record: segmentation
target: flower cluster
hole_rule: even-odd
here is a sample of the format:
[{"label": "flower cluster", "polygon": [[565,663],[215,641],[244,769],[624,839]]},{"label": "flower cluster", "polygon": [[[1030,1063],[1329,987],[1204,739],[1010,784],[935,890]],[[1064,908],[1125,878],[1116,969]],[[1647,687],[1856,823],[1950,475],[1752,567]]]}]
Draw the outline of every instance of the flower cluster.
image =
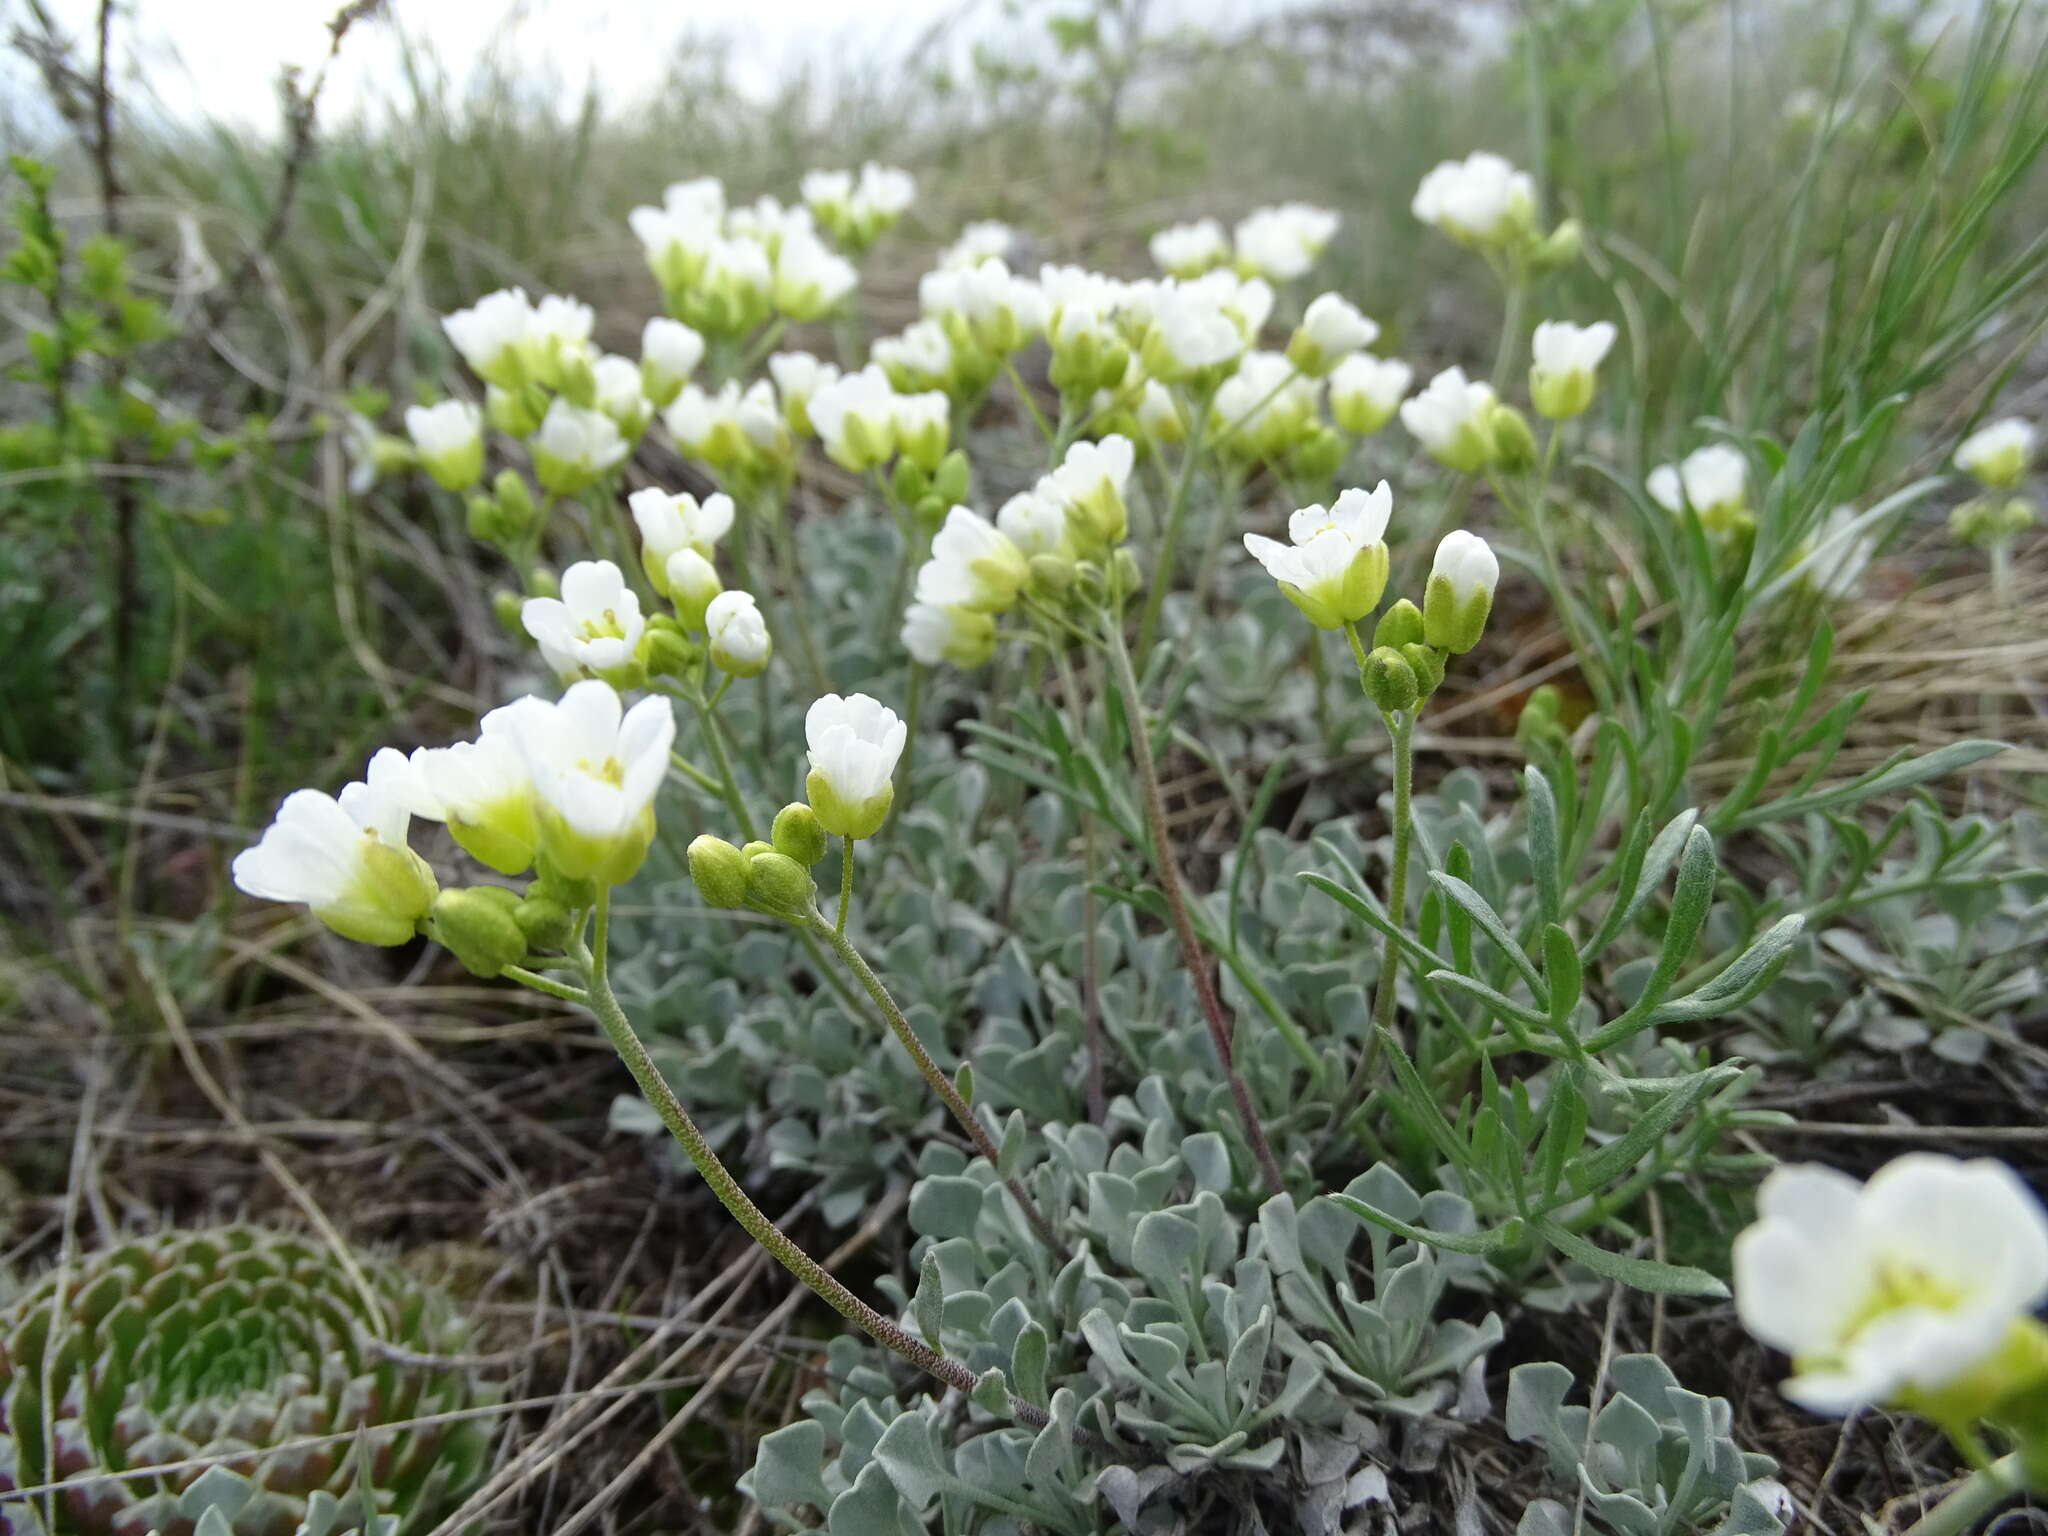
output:
[{"label": "flower cluster", "polygon": [[1161,229],[1150,238],[1149,251],[1156,265],[1171,277],[1190,280],[1216,268],[1234,265],[1239,272],[1283,283],[1303,277],[1321,256],[1341,223],[1337,213],[1297,201],[1255,210],[1240,220],[1230,235],[1216,219],[1207,217]]}]

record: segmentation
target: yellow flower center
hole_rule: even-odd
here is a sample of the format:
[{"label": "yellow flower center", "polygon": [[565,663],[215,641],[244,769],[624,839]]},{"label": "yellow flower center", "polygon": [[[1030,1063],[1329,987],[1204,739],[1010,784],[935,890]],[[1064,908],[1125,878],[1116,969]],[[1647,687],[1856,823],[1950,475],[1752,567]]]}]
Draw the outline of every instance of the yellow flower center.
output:
[{"label": "yellow flower center", "polygon": [[579,639],[587,640],[602,638],[624,639],[623,627],[613,609],[607,608],[600,617],[584,619],[578,630]]}]

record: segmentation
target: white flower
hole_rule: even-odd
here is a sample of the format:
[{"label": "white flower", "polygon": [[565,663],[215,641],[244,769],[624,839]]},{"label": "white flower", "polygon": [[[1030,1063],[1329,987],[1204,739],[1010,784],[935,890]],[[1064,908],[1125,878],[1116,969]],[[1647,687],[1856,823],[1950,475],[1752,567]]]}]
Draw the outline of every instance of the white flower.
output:
[{"label": "white flower", "polygon": [[1586,327],[1563,321],[1543,321],[1536,326],[1533,337],[1530,385],[1532,403],[1541,414],[1556,420],[1578,415],[1588,407],[1594,394],[1596,371],[1616,339],[1616,328],[1605,320]]},{"label": "white flower", "polygon": [[526,699],[508,709],[505,728],[526,765],[535,796],[543,851],[554,868],[570,879],[593,879],[608,885],[621,883],[637,871],[655,831],[654,798],[667,772],[676,727],[670,702],[648,697],[626,712],[617,692],[607,682],[592,680],[572,684],[558,701]]},{"label": "white flower", "polygon": [[1432,647],[1461,654],[1472,649],[1482,634],[1499,576],[1499,561],[1485,540],[1462,529],[1447,534],[1439,543],[1425,588],[1424,639]]},{"label": "white flower", "polygon": [[1177,284],[1148,294],[1147,320],[1141,354],[1146,372],[1165,382],[1178,382],[1217,368],[1241,355],[1247,344],[1246,334],[1216,293]]},{"label": "white flower", "polygon": [[900,169],[869,162],[862,166],[851,200],[854,218],[877,231],[893,223],[909,208],[915,197],[915,183],[910,174]]},{"label": "white flower", "polygon": [[744,436],[736,423],[740,389],[735,381],[728,381],[712,394],[695,384],[686,385],[663,413],[663,420],[679,448],[687,455],[711,462],[723,462],[721,455],[724,450],[738,451]]},{"label": "white flower", "polygon": [[1218,452],[1227,452],[1241,459],[1278,459],[1291,449],[1315,422],[1316,387],[1288,358],[1273,352],[1250,352],[1241,360],[1237,372],[1219,386],[1212,400],[1209,441]]},{"label": "white flower", "polygon": [[595,387],[594,407],[612,419],[627,437],[637,437],[651,418],[654,408],[643,392],[642,368],[632,360],[618,355],[606,354],[596,359],[591,368]]},{"label": "white flower", "polygon": [[772,384],[768,379],[756,379],[740,393],[734,407],[734,418],[742,435],[757,453],[768,458],[779,457],[789,450],[788,430]]},{"label": "white flower", "polygon": [[576,407],[558,396],[551,402],[539,428],[530,443],[536,475],[545,489],[560,494],[573,494],[625,460],[631,448],[614,421],[601,411]]},{"label": "white flower", "polygon": [[886,375],[874,363],[818,389],[808,404],[809,418],[828,456],[845,468],[858,473],[886,462],[895,452],[896,396]]},{"label": "white flower", "polygon": [[412,815],[445,823],[457,843],[474,857],[502,874],[517,875],[530,867],[540,838],[532,779],[514,739],[516,719],[524,707],[540,701],[528,700],[488,712],[481,720],[478,739],[445,747],[419,748],[412,753],[403,776],[393,775]]},{"label": "white flower", "polygon": [[534,309],[523,289],[513,288],[490,293],[470,307],[442,318],[444,333],[476,374],[491,383],[513,388],[523,381],[522,368],[535,321]]},{"label": "white flower", "polygon": [[760,243],[773,259],[778,259],[782,246],[791,241],[817,241],[816,230],[812,210],[802,205],[786,207],[773,196],[763,195],[751,205],[732,209],[726,218],[726,234],[736,236],[745,236]]},{"label": "white flower", "polygon": [[1740,452],[1727,444],[1714,444],[1696,450],[1677,465],[1665,464],[1654,469],[1645,481],[1649,495],[1667,510],[1677,514],[1690,509],[1711,531],[1724,532],[1741,516],[1746,498],[1747,462]]},{"label": "white flower", "polygon": [[1816,1166],[1781,1167],[1766,1178],[1758,1197],[1758,1221],[1736,1239],[1733,1252],[1736,1308],[1745,1326],[1764,1343],[1790,1354],[1799,1373],[1784,1384],[1786,1396],[1816,1412],[1845,1413],[1865,1404],[1895,1402],[1906,1394],[1936,1392],[1986,1364],[2048,1290],[2048,1213],[2012,1170],[1999,1162],[1914,1153],[1895,1159],[1863,1185],[1843,1174]]},{"label": "white flower", "polygon": [[402,791],[404,762],[394,754],[373,763],[366,781],[345,785],[338,798],[307,788],[289,794],[257,843],[236,856],[230,869],[237,888],[260,899],[305,904],[321,922],[345,937],[372,944],[395,945],[409,941],[432,905],[438,889],[430,868],[407,846],[410,819]]},{"label": "white flower", "polygon": [[941,252],[937,264],[942,268],[957,269],[973,267],[988,259],[1007,259],[1017,242],[1016,231],[1000,221],[978,221],[967,224],[954,242]]},{"label": "white flower", "polygon": [[360,413],[350,409],[342,417],[341,432],[343,448],[349,463],[347,489],[351,495],[363,495],[373,487],[384,467],[383,439],[374,422]]},{"label": "white flower", "polygon": [[1050,313],[1046,298],[1035,283],[1013,274],[1002,260],[991,258],[970,269],[930,271],[919,282],[920,307],[960,328],[989,353],[1001,355],[1017,351],[1043,332]]},{"label": "white flower", "polygon": [[1069,447],[1059,467],[1040,480],[1036,492],[1057,502],[1066,512],[1069,530],[1083,550],[1091,553],[1123,541],[1127,527],[1127,509],[1123,494],[1135,461],[1134,444],[1121,434],[1111,434],[1096,442],[1078,441]]},{"label": "white flower", "polygon": [[1834,598],[1846,597],[1855,591],[1876,551],[1876,538],[1858,531],[1858,511],[1850,505],[1834,508],[1802,549],[1800,576],[1818,592]]},{"label": "white flower", "polygon": [[915,601],[907,608],[900,631],[901,642],[915,661],[928,667],[947,663],[966,669],[982,665],[992,656],[995,644],[995,621],[991,615]]},{"label": "white flower", "polygon": [[812,703],[805,718],[810,770],[806,786],[810,803],[824,829],[832,835],[857,838],[871,836],[880,826],[893,799],[893,775],[907,739],[906,727],[894,712],[865,694],[825,696]]},{"label": "white flower", "polygon": [[537,356],[547,358],[566,352],[582,351],[588,347],[594,326],[594,312],[591,306],[572,297],[547,294],[535,307],[529,335],[530,344]]},{"label": "white flower", "polygon": [[643,390],[658,408],[668,405],[688,380],[703,357],[706,346],[701,335],[682,322],[664,317],[654,317],[647,322],[643,331],[640,362]]},{"label": "white flower", "polygon": [[706,219],[716,222],[723,219],[726,208],[725,192],[721,180],[710,175],[670,184],[663,192],[663,207],[674,215]]},{"label": "white flower", "polygon": [[1220,222],[1211,216],[1194,221],[1169,226],[1154,234],[1148,243],[1148,250],[1155,264],[1163,271],[1176,278],[1191,278],[1228,260],[1230,255],[1230,243]]},{"label": "white flower", "polygon": [[1067,537],[1067,516],[1064,504],[1052,496],[1035,491],[1024,491],[1013,496],[998,510],[995,527],[1028,558],[1061,552]]},{"label": "white flower", "polygon": [[898,395],[894,396],[894,430],[898,452],[929,473],[936,471],[948,448],[951,422],[951,403],[948,396],[938,390]]},{"label": "white flower", "polygon": [[1018,592],[1030,573],[1025,553],[992,523],[964,506],[953,506],[932,542],[930,557],[917,573],[915,595],[918,602],[982,612],[1001,612],[1014,604]]},{"label": "white flower", "polygon": [[637,594],[627,585],[619,568],[609,561],[582,561],[571,565],[561,576],[561,598],[531,597],[521,605],[521,624],[538,644],[544,660],[566,681],[592,674],[613,675],[625,672],[635,658],[645,627]]},{"label": "white flower", "polygon": [[1346,359],[1371,344],[1378,337],[1380,327],[1339,294],[1325,292],[1307,306],[1301,323],[1290,342],[1287,355],[1302,372],[1318,377],[1326,375]]},{"label": "white flower", "polygon": [[1393,418],[1411,382],[1414,370],[1404,361],[1359,354],[1345,359],[1330,375],[1328,390],[1332,418],[1340,429],[1362,436],[1377,431]]},{"label": "white flower", "polygon": [[633,492],[627,502],[642,539],[643,565],[657,589],[666,591],[666,571],[671,557],[688,548],[708,559],[719,541],[732,528],[736,510],[730,495],[715,493],[700,501],[688,493],[671,493],[653,486]]},{"label": "white flower", "polygon": [[870,349],[871,362],[882,368],[896,389],[908,392],[947,387],[953,378],[954,351],[944,327],[938,320],[928,318],[912,323],[899,336],[879,338]]},{"label": "white flower", "polygon": [[1085,309],[1099,322],[1118,308],[1125,298],[1126,285],[1107,275],[1074,265],[1042,265],[1038,277],[1038,287],[1047,304],[1049,316],[1056,319],[1069,308]]},{"label": "white flower", "polygon": [[1233,234],[1238,265],[1275,281],[1287,281],[1303,276],[1320,256],[1341,221],[1335,212],[1298,202],[1256,210],[1238,223]]},{"label": "white flower", "polygon": [[805,173],[800,182],[800,192],[804,202],[818,218],[830,227],[849,213],[854,189],[854,177],[852,171],[816,169]]},{"label": "white flower", "polygon": [[1399,411],[1403,425],[1434,456],[1453,470],[1469,474],[1483,467],[1493,452],[1488,421],[1496,401],[1493,389],[1484,382],[1468,381],[1461,368],[1453,367],[1438,373],[1422,393],[1400,404]]},{"label": "white flower", "polygon": [[1244,546],[1280,585],[1284,594],[1318,628],[1337,628],[1366,617],[1378,603],[1388,577],[1389,555],[1382,539],[1391,513],[1391,490],[1384,480],[1373,492],[1347,489],[1330,509],[1314,504],[1290,515],[1288,544],[1256,534],[1243,535]]},{"label": "white flower", "polygon": [[1156,379],[1145,379],[1134,412],[1139,429],[1144,435],[1158,442],[1181,442],[1186,436],[1187,424],[1170,390]]},{"label": "white flower", "polygon": [[704,613],[711,659],[720,669],[736,677],[752,677],[765,670],[771,655],[771,640],[763,618],[752,595],[742,590],[724,590],[709,601]]},{"label": "white flower", "polygon": [[1213,303],[1236,325],[1247,344],[1255,342],[1263,329],[1275,302],[1274,290],[1264,278],[1257,276],[1245,277],[1226,269],[1216,269],[1179,286],[1181,291]]},{"label": "white flower", "polygon": [[405,425],[421,462],[438,484],[449,490],[463,490],[476,483],[482,472],[484,455],[482,412],[471,402],[449,399],[430,406],[412,406],[405,411]]},{"label": "white flower", "polygon": [[836,365],[822,361],[808,352],[774,353],[766,363],[791,431],[805,436],[813,435],[814,429],[808,411],[809,402],[819,390],[837,381],[841,375]]},{"label": "white flower", "polygon": [[855,288],[859,276],[852,263],[828,248],[822,241],[806,232],[800,236],[791,233],[782,239],[775,261],[773,291],[775,307],[784,315],[799,322],[814,320],[833,308]]},{"label": "white flower", "polygon": [[1434,226],[1461,243],[1481,246],[1505,244],[1533,233],[1536,215],[1534,182],[1498,154],[1475,152],[1462,161],[1444,161],[1425,175],[1413,199],[1411,209],[1417,218]]},{"label": "white flower", "polygon": [[640,241],[647,264],[666,295],[673,296],[690,287],[701,274],[711,249],[722,239],[722,196],[718,211],[692,207],[635,207],[627,219],[634,235]]},{"label": "white flower", "polygon": [[2005,418],[1978,430],[1960,444],[1954,456],[1955,465],[1991,489],[2009,490],[2015,488],[2029,471],[2037,439],[2036,428],[2021,418]]}]

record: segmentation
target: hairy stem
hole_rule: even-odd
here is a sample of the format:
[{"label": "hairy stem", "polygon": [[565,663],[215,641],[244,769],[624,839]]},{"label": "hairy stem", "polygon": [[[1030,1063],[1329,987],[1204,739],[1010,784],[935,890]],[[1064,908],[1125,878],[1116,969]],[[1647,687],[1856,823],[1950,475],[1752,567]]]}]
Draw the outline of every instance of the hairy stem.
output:
[{"label": "hairy stem", "polygon": [[1138,650],[1148,654],[1159,623],[1164,597],[1171,582],[1196,465],[1202,453],[1208,403],[1206,398],[1180,402],[1188,418],[1188,434],[1181,466],[1165,513],[1156,562],[1139,627]]},{"label": "hairy stem", "polygon": [[1211,973],[1211,961],[1194,931],[1165,818],[1162,795],[1148,735],[1138,684],[1118,616],[1110,615],[1104,626],[1113,672],[1124,706],[1157,874],[1209,1031],[1247,1136],[1266,1182],[1275,1193],[1286,1192],[1283,1177],[1243,1078],[1235,1066],[1231,1023],[1225,1016]]},{"label": "hairy stem", "polygon": [[[884,1017],[898,1041],[990,1167],[1000,1171],[998,1148],[961,1095],[919,1040],[884,984],[845,934],[813,916],[809,927],[828,942],[863,986]],[[1063,1265],[1072,1256],[1020,1179],[1004,1176],[1005,1186],[1038,1236]]]},{"label": "hairy stem", "polygon": [[[831,1307],[875,1341],[949,1387],[971,1395],[979,1379],[968,1366],[914,1338],[855,1295],[811,1257],[760,1210],[722,1163],[652,1060],[613,993],[607,977],[607,932],[609,891],[599,896],[588,973],[590,1008],[649,1103],[722,1204],[756,1242]],[[1045,1411],[1012,1395],[1009,1410],[1018,1421],[1039,1428],[1051,1421]]]},{"label": "hairy stem", "polygon": [[[1398,927],[1405,923],[1407,882],[1412,836],[1411,808],[1414,713],[1404,712],[1386,717],[1394,756],[1394,801],[1391,862],[1386,908],[1389,921]],[[1374,1004],[1373,1027],[1361,1049],[1360,1056],[1331,1124],[1334,1131],[1347,1121],[1370,1089],[1382,1037],[1392,1031],[1401,949],[1390,936],[1384,940],[1381,967]],[[1354,626],[1347,626],[1362,669],[1363,651]]]}]

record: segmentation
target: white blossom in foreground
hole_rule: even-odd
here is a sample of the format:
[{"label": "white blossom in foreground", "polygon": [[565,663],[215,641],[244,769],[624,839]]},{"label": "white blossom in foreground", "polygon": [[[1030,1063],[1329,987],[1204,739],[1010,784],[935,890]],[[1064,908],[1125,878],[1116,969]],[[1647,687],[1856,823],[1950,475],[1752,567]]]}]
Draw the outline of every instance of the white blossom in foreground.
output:
[{"label": "white blossom in foreground", "polygon": [[673,401],[701,361],[706,348],[701,335],[682,322],[664,317],[654,317],[643,328],[641,351],[642,389],[656,408],[663,408]]},{"label": "white blossom in foreground", "polygon": [[1474,473],[1485,467],[1493,452],[1489,421],[1497,399],[1489,383],[1468,380],[1461,368],[1452,367],[1437,374],[1423,392],[1399,405],[1402,424],[1437,460],[1459,473]]},{"label": "white blossom in foreground", "polygon": [[918,571],[915,593],[917,602],[989,613],[1003,612],[1012,606],[1030,571],[1025,553],[993,524],[966,506],[953,506],[932,542],[930,557]]},{"label": "white blossom in foreground", "polygon": [[[477,740],[443,747],[423,747],[411,753],[404,776],[393,774],[413,816],[445,823],[457,844],[487,866],[505,875],[519,875],[531,866],[539,841],[538,816],[531,777],[515,740],[514,726],[520,709],[540,701],[530,699],[489,712],[480,720]],[[398,756],[388,747],[378,754],[379,759]]]},{"label": "white blossom in foreground", "polygon": [[907,739],[906,727],[893,711],[863,693],[844,698],[835,694],[821,697],[809,707],[805,722],[810,768],[806,783],[807,798],[822,827],[833,836],[868,838],[880,827],[893,800],[893,775]]},{"label": "white blossom in foreground", "polygon": [[530,446],[536,476],[545,490],[558,494],[575,494],[626,459],[631,447],[612,418],[598,410],[578,407],[559,397],[552,401]]},{"label": "white blossom in foreground", "polygon": [[1531,401],[1539,413],[1553,419],[1564,419],[1583,413],[1594,397],[1597,369],[1613,345],[1617,332],[1611,322],[1601,321],[1585,327],[1563,321],[1543,321],[1534,328],[1530,380]]},{"label": "white blossom in foreground", "polygon": [[1018,243],[1017,232],[1008,225],[999,221],[974,221],[964,227],[955,241],[941,252],[937,263],[940,268],[955,269],[971,268],[988,259],[1008,259]]},{"label": "white blossom in foreground", "polygon": [[1112,434],[1095,443],[1080,440],[1069,447],[1060,465],[1038,482],[1037,493],[1058,503],[1065,511],[1069,531],[1083,553],[1099,553],[1124,540],[1129,515],[1123,495],[1135,462],[1134,444],[1121,434]]},{"label": "white blossom in foreground", "polygon": [[896,451],[897,396],[883,370],[872,364],[816,390],[807,407],[810,420],[829,458],[855,474],[884,464]]},{"label": "white blossom in foreground", "polygon": [[743,590],[725,590],[712,597],[705,607],[704,618],[711,660],[721,670],[737,678],[754,677],[766,669],[772,652],[771,638],[754,597]]},{"label": "white blossom in foreground", "polygon": [[310,788],[288,794],[257,843],[236,856],[230,869],[235,885],[245,893],[266,900],[306,905],[321,922],[344,937],[371,944],[398,945],[411,939],[432,905],[438,889],[430,868],[407,844],[410,818],[401,789],[391,781],[391,764],[374,765],[366,781],[345,785],[338,798]]},{"label": "white blossom in foreground", "polygon": [[877,338],[870,350],[871,365],[879,366],[896,389],[908,393],[935,389],[948,390],[953,386],[955,373],[953,345],[940,321],[928,318],[911,323],[899,336]]},{"label": "white blossom in foreground", "polygon": [[2017,487],[2030,469],[2037,438],[2036,429],[2021,418],[2005,418],[1976,431],[1960,444],[1954,456],[1954,464],[1989,489],[2008,490]]},{"label": "white blossom in foreground", "polygon": [[1244,352],[1248,339],[1233,311],[1225,307],[1224,296],[1214,289],[1198,290],[1188,284],[1168,284],[1147,295],[1141,354],[1145,371],[1164,383],[1178,383],[1217,372]]},{"label": "white blossom in foreground", "polygon": [[529,597],[521,606],[521,623],[540,648],[544,661],[565,681],[592,675],[623,678],[632,668],[645,628],[637,594],[627,585],[619,568],[610,561],[582,561],[571,565],[561,576],[561,597]]},{"label": "white blossom in foreground", "polygon": [[1425,588],[1424,639],[1433,648],[1462,654],[1476,646],[1486,624],[1499,575],[1498,559],[1484,539],[1464,530],[1455,530],[1440,540]]},{"label": "white blossom in foreground", "polygon": [[1275,281],[1290,281],[1306,274],[1323,252],[1341,222],[1336,212],[1297,202],[1256,210],[1238,223],[1234,232],[1235,256],[1241,269]]},{"label": "white blossom in foreground", "polygon": [[1335,629],[1367,617],[1380,600],[1388,577],[1389,555],[1383,538],[1391,513],[1391,490],[1384,480],[1373,492],[1347,488],[1332,506],[1310,505],[1290,515],[1288,544],[1250,532],[1243,536],[1244,547],[1280,586],[1283,593],[1318,628]]},{"label": "white blossom in foreground", "polygon": [[1459,161],[1442,162],[1424,176],[1410,206],[1415,216],[1463,244],[1482,247],[1508,245],[1534,233],[1536,216],[1534,180],[1499,155],[1480,150]]},{"label": "white blossom in foreground", "polygon": [[784,417],[792,432],[805,437],[815,435],[808,411],[809,402],[819,390],[837,381],[842,376],[837,365],[825,362],[808,352],[774,353],[766,363],[782,408]]},{"label": "white blossom in foreground", "polygon": [[915,661],[928,667],[947,663],[967,670],[984,664],[993,654],[997,635],[993,616],[961,608],[914,601],[906,610],[900,633],[901,642]]},{"label": "white blossom in foreground", "polygon": [[1645,482],[1649,495],[1661,506],[1675,514],[1690,510],[1710,532],[1723,533],[1734,528],[1743,515],[1747,494],[1747,461],[1737,449],[1725,444],[1713,444],[1694,451],[1678,464],[1665,464],[1653,469]]},{"label": "white blossom in foreground", "polygon": [[655,486],[632,492],[627,503],[642,540],[642,564],[657,590],[667,594],[666,571],[673,556],[687,549],[708,560],[715,547],[733,525],[736,509],[731,497],[723,492],[710,495],[701,502],[689,493],[670,493]]},{"label": "white blossom in foreground", "polygon": [[722,197],[718,209],[670,204],[661,207],[641,206],[629,213],[629,226],[641,245],[647,265],[670,302],[700,279],[712,248],[723,238]]},{"label": "white blossom in foreground", "polygon": [[820,318],[854,290],[859,276],[851,262],[834,252],[812,234],[786,236],[780,243],[773,274],[773,296],[776,309],[790,319],[803,323]]},{"label": "white blossom in foreground", "polygon": [[462,490],[474,485],[481,475],[484,461],[483,418],[480,409],[471,402],[449,399],[430,406],[410,406],[405,413],[405,425],[421,464],[436,482],[447,490]]},{"label": "white blossom in foreground", "polygon": [[1331,418],[1341,430],[1362,436],[1377,432],[1394,417],[1412,380],[1413,370],[1406,361],[1361,354],[1346,358],[1329,376],[1328,391]]},{"label": "white blossom in foreground", "polygon": [[[2039,1374],[2038,1327],[2028,1315],[2048,1291],[2048,1213],[2012,1170],[1999,1162],[1914,1153],[1896,1159],[1863,1184],[1835,1170],[1810,1165],[1781,1167],[1766,1178],[1758,1197],[1758,1221],[1737,1237],[1733,1253],[1736,1308],[1746,1328],[1763,1342],[1791,1355],[1797,1373],[1782,1387],[1787,1396],[1813,1411],[1840,1414],[1876,1402],[1937,1409],[1943,1399],[1991,1386],[2014,1361],[2000,1357],[2037,1355],[2030,1372]],[[1992,1406],[1988,1401],[1961,1415],[1966,1423]]]},{"label": "white blossom in foreground", "polygon": [[675,732],[672,706],[666,699],[649,697],[626,711],[618,694],[607,682],[593,680],[574,683],[558,701],[524,699],[510,709],[505,727],[525,762],[535,797],[543,855],[563,876],[614,885],[629,879],[638,869],[655,832],[654,798],[666,775]]},{"label": "white blossom in foreground", "polygon": [[1290,340],[1286,355],[1301,372],[1318,378],[1330,374],[1338,365],[1376,340],[1381,328],[1338,293],[1326,293],[1309,302],[1300,325]]},{"label": "white blossom in foreground", "polygon": [[443,330],[470,368],[487,382],[512,389],[525,382],[524,363],[535,319],[533,308],[523,289],[513,288],[487,294],[470,307],[445,316],[441,322]]},{"label": "white blossom in foreground", "polygon": [[1231,253],[1230,242],[1220,222],[1211,216],[1194,221],[1168,226],[1154,234],[1148,243],[1148,250],[1155,264],[1163,271],[1176,278],[1191,278],[1228,261]]},{"label": "white blossom in foreground", "polygon": [[632,360],[619,355],[603,355],[592,364],[595,408],[612,419],[626,438],[635,439],[643,432],[654,414],[654,407],[643,391],[643,369]]}]

